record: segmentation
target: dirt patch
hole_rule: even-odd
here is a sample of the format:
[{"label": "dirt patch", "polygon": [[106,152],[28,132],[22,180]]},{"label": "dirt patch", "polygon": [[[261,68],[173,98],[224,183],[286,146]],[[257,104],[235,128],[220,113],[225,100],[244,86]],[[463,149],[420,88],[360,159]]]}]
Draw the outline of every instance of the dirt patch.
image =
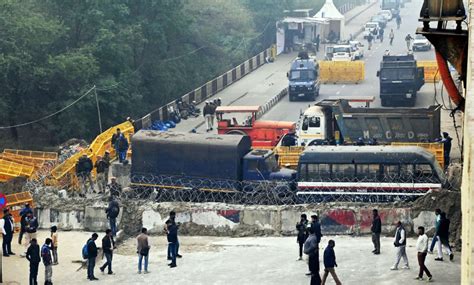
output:
[{"label": "dirt patch", "polygon": [[460,250],[461,244],[462,221],[461,208],[461,193],[456,191],[443,191],[439,192],[433,192],[426,195],[416,200],[413,205],[412,209],[417,216],[417,211],[433,211],[438,208],[445,212],[447,216],[451,221],[450,226],[450,238],[454,243],[456,248]]}]

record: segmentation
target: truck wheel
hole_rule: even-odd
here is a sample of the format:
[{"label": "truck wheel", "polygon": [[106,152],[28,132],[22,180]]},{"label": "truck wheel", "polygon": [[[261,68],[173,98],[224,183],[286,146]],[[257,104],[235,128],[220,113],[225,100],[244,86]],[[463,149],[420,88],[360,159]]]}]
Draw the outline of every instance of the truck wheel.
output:
[{"label": "truck wheel", "polygon": [[237,130],[233,130],[228,132],[225,134],[232,135],[240,135],[247,136],[247,134],[243,131]]}]

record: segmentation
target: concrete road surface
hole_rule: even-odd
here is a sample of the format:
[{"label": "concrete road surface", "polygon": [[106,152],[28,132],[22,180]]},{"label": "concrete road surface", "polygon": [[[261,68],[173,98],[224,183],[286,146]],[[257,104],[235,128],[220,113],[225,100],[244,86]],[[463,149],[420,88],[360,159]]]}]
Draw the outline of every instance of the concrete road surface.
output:
[{"label": "concrete road surface", "polygon": [[[97,284],[135,284],[210,285],[214,284],[233,285],[275,285],[280,284],[284,285],[309,284],[311,279],[304,274],[309,270],[305,261],[297,261],[298,249],[295,237],[260,237],[238,238],[212,237],[180,237],[182,259],[177,259],[178,268],[168,269],[166,257],[166,245],[164,236],[155,236],[150,239],[152,248],[150,252],[149,265],[150,274],[137,274],[136,239],[132,238],[119,246],[113,258],[113,269],[115,275],[101,274],[98,268],[101,264],[96,266],[95,275],[100,279]],[[338,264],[336,271],[343,284],[358,285],[376,284],[381,285],[400,285],[425,284],[412,279],[417,276],[418,270],[415,247],[416,239],[408,238],[407,252],[411,269],[405,270],[391,271],[395,256],[392,237],[381,239],[381,254],[377,256],[370,253],[373,248],[370,237],[324,236],[320,245],[320,258],[329,239],[335,240],[336,244],[335,250]],[[71,261],[81,259],[81,249],[90,234],[83,232],[59,232],[59,265],[53,267],[53,284],[91,284],[86,278],[86,271],[82,269],[76,272],[80,265]],[[454,261],[437,262],[434,255],[428,255],[426,264],[434,277],[434,284],[452,285],[460,283],[460,253],[456,252]],[[28,284],[28,262],[17,255],[3,259],[4,284]],[[44,266],[40,263],[39,284],[44,283]],[[38,237],[42,244],[49,233],[42,231]],[[13,249],[18,255],[21,251],[16,242]],[[328,284],[335,284],[330,277]],[[100,232],[98,245],[103,236]]]}]

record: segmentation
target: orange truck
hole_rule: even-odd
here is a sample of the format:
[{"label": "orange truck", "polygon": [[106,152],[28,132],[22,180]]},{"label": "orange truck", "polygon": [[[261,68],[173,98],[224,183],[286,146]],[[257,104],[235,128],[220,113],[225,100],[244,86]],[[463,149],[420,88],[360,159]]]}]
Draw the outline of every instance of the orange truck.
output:
[{"label": "orange truck", "polygon": [[218,134],[233,134],[246,135],[251,138],[252,146],[254,148],[264,148],[268,149],[276,146],[283,136],[290,132],[294,132],[296,128],[296,123],[283,121],[265,121],[257,120],[257,115],[260,111],[260,106],[219,106],[216,110],[216,114],[218,121]]}]

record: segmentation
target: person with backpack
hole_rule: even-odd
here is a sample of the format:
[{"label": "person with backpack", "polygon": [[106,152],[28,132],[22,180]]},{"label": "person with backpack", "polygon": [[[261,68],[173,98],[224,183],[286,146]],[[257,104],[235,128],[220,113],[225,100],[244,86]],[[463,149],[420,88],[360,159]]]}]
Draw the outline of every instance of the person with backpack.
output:
[{"label": "person with backpack", "polygon": [[335,271],[335,267],[337,267],[335,252],[334,253],[335,241],[333,240],[329,240],[328,245],[325,250],[324,253],[324,264],[325,268],[324,273],[321,284],[324,285],[326,281],[329,274],[330,273],[335,281],[336,285],[341,285],[341,283]]},{"label": "person with backpack", "polygon": [[146,228],[142,228],[141,233],[137,238],[137,253],[139,257],[138,264],[138,274],[142,274],[142,263],[144,259],[144,274],[148,274],[149,273],[148,268],[148,261],[149,251],[151,246],[150,246],[147,233],[147,229]]},{"label": "person with backpack", "polygon": [[36,285],[38,284],[37,279],[39,264],[41,260],[40,253],[40,249],[36,239],[32,239],[29,246],[27,251],[26,258],[29,261],[30,265],[29,284],[32,285]]},{"label": "person with backpack", "polygon": [[105,210],[110,227],[113,236],[116,236],[117,230],[116,223],[116,219],[118,216],[120,212],[120,207],[118,203],[114,198],[115,197],[110,195],[108,208]]},{"label": "person with backpack", "polygon": [[302,214],[301,216],[301,220],[296,224],[297,236],[297,242],[299,245],[299,256],[298,260],[302,260],[303,248],[305,242],[308,237],[308,229],[307,231],[308,222],[306,214]]},{"label": "person with backpack", "polygon": [[53,275],[52,268],[52,264],[51,247],[52,241],[50,238],[46,238],[45,243],[42,247],[41,250],[41,255],[45,269],[45,285],[52,285],[52,273]]},{"label": "person with backpack", "polygon": [[90,281],[97,280],[99,279],[94,276],[94,271],[96,260],[96,258],[98,254],[97,245],[96,247],[95,241],[98,237],[98,233],[93,233],[90,239],[89,238],[82,250],[82,254],[84,259],[87,259],[87,277]]},{"label": "person with backpack", "polygon": [[308,227],[309,235],[304,244],[304,253],[308,255],[309,261],[308,259],[308,264],[311,276],[311,285],[318,281],[320,282],[315,284],[320,284],[321,280],[319,273],[319,244],[317,236],[315,234],[313,227]]},{"label": "person with backpack", "polygon": [[115,242],[113,238],[112,231],[109,229],[107,229],[104,237],[102,240],[102,246],[103,254],[104,254],[106,258],[106,262],[100,267],[100,272],[104,273],[105,268],[108,267],[108,274],[110,275],[114,274],[112,270],[112,265],[113,251],[116,247],[115,246]]}]

